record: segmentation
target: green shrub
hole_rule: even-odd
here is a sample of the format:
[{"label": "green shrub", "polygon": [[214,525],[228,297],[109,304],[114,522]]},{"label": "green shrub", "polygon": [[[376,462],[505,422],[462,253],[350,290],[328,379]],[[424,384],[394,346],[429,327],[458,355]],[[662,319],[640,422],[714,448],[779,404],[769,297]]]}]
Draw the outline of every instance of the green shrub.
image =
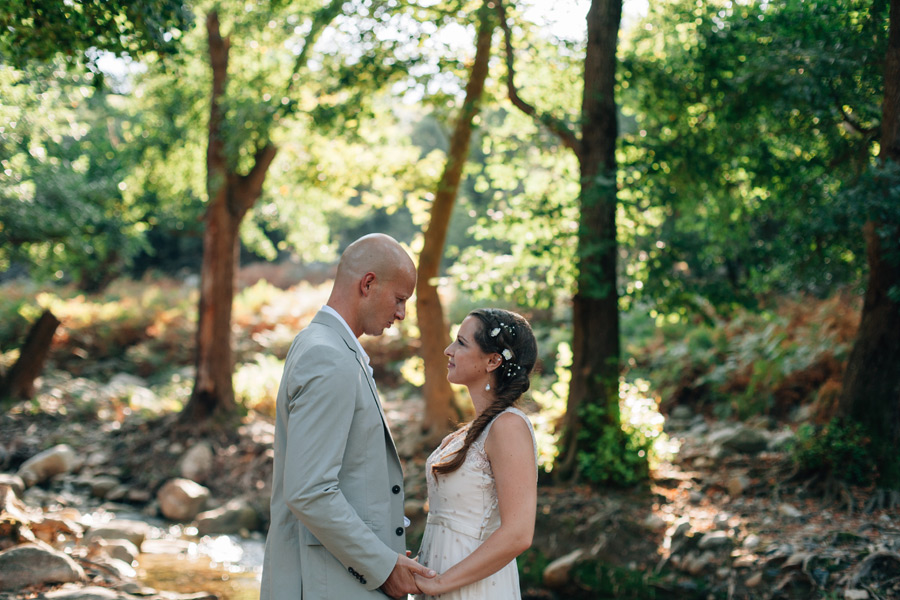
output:
[{"label": "green shrub", "polygon": [[851,484],[867,484],[873,481],[877,474],[875,470],[875,459],[871,442],[861,425],[834,419],[822,428],[807,424],[802,426],[798,430],[795,444],[792,450],[792,457],[801,473],[822,473],[841,481]]}]

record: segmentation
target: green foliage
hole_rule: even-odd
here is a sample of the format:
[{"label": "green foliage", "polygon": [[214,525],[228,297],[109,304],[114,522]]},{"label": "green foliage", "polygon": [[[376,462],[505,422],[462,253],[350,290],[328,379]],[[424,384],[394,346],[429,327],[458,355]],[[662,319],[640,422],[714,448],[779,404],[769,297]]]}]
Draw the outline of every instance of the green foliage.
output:
[{"label": "green foliage", "polygon": [[638,225],[629,234],[629,273],[641,282],[641,294],[657,302],[661,312],[699,312],[698,296],[726,314],[736,305],[756,306],[764,293],[802,290],[823,296],[839,284],[856,281],[865,267],[864,250],[858,224],[847,196],[849,187],[874,161],[882,93],[883,61],[887,38],[887,3],[858,0],[827,2],[741,3],[684,1],[652,4],[647,19],[627,45],[619,80],[624,114],[629,119],[620,150],[622,196],[628,218]]},{"label": "green foliage", "polygon": [[650,572],[633,570],[596,561],[579,561],[573,568],[572,576],[578,587],[590,593],[592,598],[611,598],[637,600],[654,600],[659,597],[653,583],[658,578]]},{"label": "green foliage", "polygon": [[538,548],[532,546],[516,558],[521,590],[538,589],[542,586],[543,576],[543,572],[550,563],[550,559]]},{"label": "green foliage", "polygon": [[149,52],[171,54],[176,51],[180,33],[189,26],[192,17],[186,0],[76,0],[41,2],[27,0],[6,0],[0,15],[0,56],[4,63],[22,66],[30,60],[48,61],[58,56],[76,58],[91,51],[103,50],[117,54],[135,56]]},{"label": "green foliage", "polygon": [[130,156],[122,145],[124,115],[115,107],[115,97],[95,87],[96,77],[92,74],[68,73],[60,68],[17,70],[0,65],[0,89],[7,100],[0,109],[0,224],[0,271],[8,269],[14,262],[25,263],[34,277],[78,281],[84,289],[98,288],[120,273],[142,245],[141,209],[125,199],[125,169]]},{"label": "green foliage", "polygon": [[581,428],[577,437],[580,450],[577,457],[579,474],[583,479],[592,483],[622,486],[633,485],[647,480],[649,473],[648,455],[651,443],[641,431],[627,431],[616,423],[611,423],[608,413],[608,408],[594,404],[585,404],[579,412]]},{"label": "green foliage", "polygon": [[867,485],[874,481],[877,475],[875,471],[875,450],[872,446],[872,441],[860,424],[834,419],[822,428],[804,423],[798,430],[795,445],[792,451],[793,460],[801,473],[820,473],[840,481],[856,485]]}]

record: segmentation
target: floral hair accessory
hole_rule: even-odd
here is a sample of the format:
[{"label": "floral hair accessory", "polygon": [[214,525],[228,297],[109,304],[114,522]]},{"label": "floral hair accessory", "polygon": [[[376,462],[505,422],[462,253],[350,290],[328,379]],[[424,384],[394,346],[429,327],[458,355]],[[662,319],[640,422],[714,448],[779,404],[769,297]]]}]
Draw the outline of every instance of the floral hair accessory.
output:
[{"label": "floral hair accessory", "polygon": [[512,352],[507,348],[503,349],[502,353],[501,353],[505,360],[509,361],[512,357]]},{"label": "floral hair accessory", "polygon": [[498,335],[500,331],[500,327],[495,327],[497,328],[492,329],[489,334],[492,338],[497,336]]}]

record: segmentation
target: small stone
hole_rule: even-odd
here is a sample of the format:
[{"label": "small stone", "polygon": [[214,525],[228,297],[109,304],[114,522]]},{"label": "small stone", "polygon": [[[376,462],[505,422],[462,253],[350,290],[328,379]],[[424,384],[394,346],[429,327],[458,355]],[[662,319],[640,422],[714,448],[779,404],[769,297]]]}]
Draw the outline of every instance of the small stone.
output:
[{"label": "small stone", "polygon": [[583,552],[580,548],[564,556],[559,558],[552,562],[544,569],[543,576],[544,585],[551,589],[562,587],[568,583],[571,570],[574,565],[581,557]]},{"label": "small stone", "polygon": [[762,572],[757,572],[752,575],[745,580],[745,586],[749,588],[754,588],[758,586],[762,581],[763,576]]},{"label": "small stone", "polygon": [[798,509],[791,505],[787,503],[781,503],[778,508],[778,513],[785,517],[798,519],[802,517],[802,513]]},{"label": "small stone", "polygon": [[721,548],[730,545],[731,541],[726,531],[715,531],[704,534],[701,538],[698,544],[698,548],[702,550],[717,548]]}]

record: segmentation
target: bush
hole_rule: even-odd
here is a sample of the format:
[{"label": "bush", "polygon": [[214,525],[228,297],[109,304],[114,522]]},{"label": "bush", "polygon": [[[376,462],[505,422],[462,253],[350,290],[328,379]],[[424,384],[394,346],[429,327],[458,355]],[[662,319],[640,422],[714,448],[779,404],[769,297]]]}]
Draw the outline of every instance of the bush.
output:
[{"label": "bush", "polygon": [[801,473],[821,473],[837,480],[856,485],[870,484],[877,476],[871,440],[859,424],[834,419],[822,428],[806,424],[798,428],[796,439],[792,452],[792,458]]}]

